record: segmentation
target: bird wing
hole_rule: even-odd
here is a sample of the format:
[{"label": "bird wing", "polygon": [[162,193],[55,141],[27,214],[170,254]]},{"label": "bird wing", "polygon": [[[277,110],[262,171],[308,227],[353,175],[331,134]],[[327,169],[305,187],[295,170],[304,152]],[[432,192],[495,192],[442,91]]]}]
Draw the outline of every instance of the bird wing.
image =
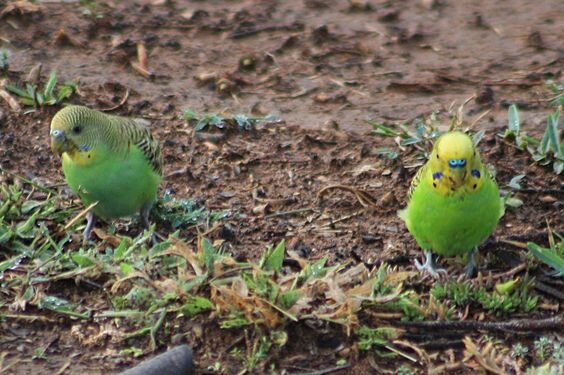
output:
[{"label": "bird wing", "polygon": [[410,185],[408,192],[408,201],[411,200],[413,193],[421,181],[426,169],[426,163],[424,166],[419,169],[413,178]]},{"label": "bird wing", "polygon": [[161,146],[157,140],[152,135],[148,128],[141,123],[132,119],[115,116],[110,116],[110,120],[120,129],[120,135],[124,137],[128,146],[133,144],[140,150],[150,164],[154,171],[160,175],[162,175],[163,158]]}]

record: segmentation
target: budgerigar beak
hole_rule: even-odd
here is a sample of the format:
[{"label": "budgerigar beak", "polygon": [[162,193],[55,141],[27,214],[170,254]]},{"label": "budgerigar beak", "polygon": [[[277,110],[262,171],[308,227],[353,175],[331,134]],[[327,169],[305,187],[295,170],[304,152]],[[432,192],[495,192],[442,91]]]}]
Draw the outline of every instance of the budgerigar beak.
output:
[{"label": "budgerigar beak", "polygon": [[466,170],[466,159],[452,159],[454,160],[449,160],[450,174],[449,173],[454,188],[456,189],[462,186],[465,180],[467,171]]},{"label": "budgerigar beak", "polygon": [[51,143],[51,147],[52,151],[59,155],[61,155],[69,149],[69,143],[67,139],[63,130],[54,129],[50,131]]},{"label": "budgerigar beak", "polygon": [[453,183],[453,187],[456,189],[462,186],[464,183],[466,175],[466,169],[464,168],[451,168],[451,178]]}]

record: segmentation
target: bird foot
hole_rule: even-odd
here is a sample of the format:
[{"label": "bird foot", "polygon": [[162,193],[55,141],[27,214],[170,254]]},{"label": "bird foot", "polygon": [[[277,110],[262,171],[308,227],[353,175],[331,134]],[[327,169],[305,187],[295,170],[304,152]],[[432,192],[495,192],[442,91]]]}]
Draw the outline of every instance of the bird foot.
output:
[{"label": "bird foot", "polygon": [[429,275],[435,279],[440,279],[444,276],[447,277],[447,270],[440,268],[436,268],[432,259],[432,254],[429,252],[425,252],[426,258],[425,263],[422,264],[416,259],[414,263],[417,269],[421,272],[426,271]]},{"label": "bird foot", "polygon": [[476,273],[477,270],[476,265],[474,262],[468,262],[468,264],[464,267],[466,280],[467,279],[469,279],[473,278]]},{"label": "bird foot", "polygon": [[87,243],[90,237],[92,231],[96,222],[96,217],[92,211],[91,211],[86,214],[87,222],[87,223],[85,228],[83,232],[83,239],[82,243],[84,247]]},{"label": "bird foot", "polygon": [[154,246],[158,244],[159,243],[157,235],[155,232],[152,232],[151,235],[151,240],[152,246]]},{"label": "bird foot", "polygon": [[141,211],[140,209],[140,214],[141,222],[144,228],[148,230],[151,230],[151,242],[154,247],[158,242],[158,237],[163,237],[154,231],[154,227],[152,228],[151,229],[151,224],[149,218],[150,212],[152,207],[152,203],[142,207]]},{"label": "bird foot", "polygon": [[473,278],[477,270],[477,266],[474,259],[474,256],[476,252],[476,248],[475,250],[468,254],[468,260],[466,266],[464,267],[465,273],[465,279],[469,279]]}]

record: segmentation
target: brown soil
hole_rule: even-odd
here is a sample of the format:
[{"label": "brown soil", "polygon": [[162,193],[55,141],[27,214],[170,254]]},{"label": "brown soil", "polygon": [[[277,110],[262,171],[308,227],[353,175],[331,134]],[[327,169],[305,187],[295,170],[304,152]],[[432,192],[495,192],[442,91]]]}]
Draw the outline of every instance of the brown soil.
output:
[{"label": "brown soil", "polygon": [[[530,190],[516,195],[526,203],[518,210],[509,210],[496,230],[496,238],[514,238],[546,243],[546,222],[556,229],[564,230],[562,212],[562,180],[496,135],[505,126],[508,103],[519,102],[525,130],[539,135],[551,109],[544,80],[560,78],[563,3],[557,0],[493,2],[447,1],[218,1],[130,1],[98,2],[94,9],[77,3],[42,2],[37,12],[0,15],[0,46],[11,50],[9,80],[23,81],[35,64],[42,63],[44,73],[56,68],[62,80],[80,79],[79,93],[70,101],[121,114],[152,119],[152,130],[164,145],[166,165],[162,190],[169,189],[178,197],[191,197],[209,209],[239,212],[239,217],[226,220],[231,228],[212,233],[212,237],[223,236],[236,258],[258,260],[266,247],[286,238],[289,247],[313,260],[328,255],[331,263],[351,261],[373,266],[384,262],[410,269],[420,251],[395,212],[403,205],[415,161],[411,155],[391,161],[377,156],[375,149],[387,141],[371,134],[366,119],[400,122],[435,113],[447,123],[447,110],[477,93],[478,98],[465,106],[464,113],[469,120],[490,109],[475,127],[489,129],[481,145],[484,160],[495,165],[502,189],[517,174],[527,173],[523,187]],[[30,312],[44,317],[45,321],[2,321],[0,351],[20,360],[15,373],[39,373],[39,369],[57,371],[72,357],[67,373],[110,373],[126,368],[136,361],[114,355],[122,348],[110,342],[77,349],[76,322],[39,311]],[[47,134],[50,119],[58,107],[14,113],[4,101],[0,106],[0,161],[2,169],[51,184],[64,183],[56,156],[50,153]],[[350,373],[374,372],[365,354],[356,352],[354,341],[338,327],[312,328],[302,324],[290,328],[289,344],[273,362],[286,370],[330,368],[343,356],[353,365]],[[241,364],[230,360],[229,350],[242,333],[219,329],[215,320],[200,316],[192,321],[183,321],[162,340],[168,344],[187,341],[194,349],[197,368],[203,371],[218,360],[235,374]],[[204,112],[276,114],[286,123],[266,125],[252,132],[229,132],[213,143],[195,135],[179,115],[185,107]],[[502,272],[513,268],[505,260],[518,258],[519,251],[493,240],[484,246],[480,262],[483,272]],[[352,194],[332,190],[318,197],[318,190],[332,184],[350,185],[368,192],[377,200],[379,209],[364,209]],[[148,49],[148,77],[131,68],[141,41]],[[48,361],[31,360],[33,349],[49,344]],[[103,300],[96,290],[84,289],[81,299]],[[241,59],[249,56],[255,65],[248,69],[238,67]],[[348,356],[333,350],[335,340],[344,345]],[[51,287],[78,291],[75,286],[62,283]],[[182,233],[192,240],[197,234],[193,228]],[[445,259],[455,273],[461,266]],[[7,5],[0,0],[0,11]],[[356,8],[349,4],[368,4]]]}]

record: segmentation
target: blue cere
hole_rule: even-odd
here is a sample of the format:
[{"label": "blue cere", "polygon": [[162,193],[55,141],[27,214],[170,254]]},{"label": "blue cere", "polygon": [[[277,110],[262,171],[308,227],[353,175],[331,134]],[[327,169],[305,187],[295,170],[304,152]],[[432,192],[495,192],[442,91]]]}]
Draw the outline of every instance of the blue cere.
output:
[{"label": "blue cere", "polygon": [[464,167],[466,164],[466,160],[464,159],[450,159],[448,162],[448,163],[451,168]]},{"label": "blue cere", "polygon": [[443,174],[440,172],[436,172],[434,173],[433,174],[433,179],[436,180],[441,178]]},{"label": "blue cere", "polygon": [[471,175],[475,177],[480,178],[481,175],[479,170],[475,169],[472,169],[471,171]]}]

